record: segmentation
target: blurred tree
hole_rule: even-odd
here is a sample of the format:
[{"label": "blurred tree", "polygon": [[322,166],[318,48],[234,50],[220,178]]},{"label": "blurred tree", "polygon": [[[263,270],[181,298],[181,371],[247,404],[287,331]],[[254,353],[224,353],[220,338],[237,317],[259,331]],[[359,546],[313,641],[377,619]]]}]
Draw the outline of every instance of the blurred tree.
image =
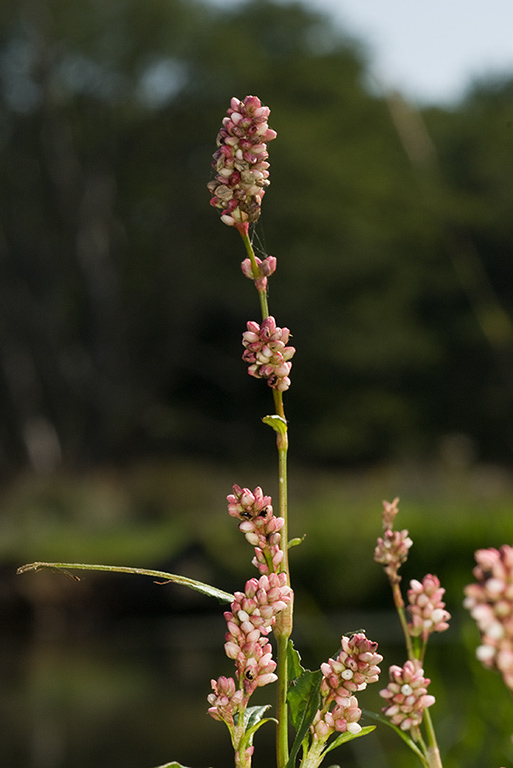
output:
[{"label": "blurred tree", "polygon": [[504,460],[511,456],[512,400],[475,307],[447,250],[447,231],[469,242],[501,305],[510,306],[508,243],[511,239],[509,145],[511,130],[504,128],[511,85],[482,85],[454,110],[429,109],[424,117],[439,152],[444,178],[421,183],[385,100],[369,81],[363,47],[335,28],[330,20],[299,5],[253,0],[226,13],[189,0],[115,0],[104,5],[90,0],[7,0],[0,11],[0,167],[4,183],[1,191],[0,460],[15,470],[28,462],[41,471],[60,464],[122,459],[155,452],[203,451],[223,457],[252,456],[270,437],[254,420],[254,407],[263,415],[269,406],[267,389],[248,379],[236,343],[247,319],[258,317],[251,285],[236,275],[242,251],[235,234],[220,224],[205,191],[216,133],[230,97],[256,93],[270,106],[279,139],[271,148],[272,182],[255,236],[263,251],[268,241],[279,260],[279,277],[271,285],[271,308],[280,324],[291,326],[298,350],[288,411],[296,438],[296,455],[337,463],[434,450],[444,433],[467,433],[485,454]]},{"label": "blurred tree", "polygon": [[511,203],[513,188],[511,158],[513,115],[511,104],[513,79],[502,78],[475,84],[457,110],[447,113],[434,109],[427,112],[426,121],[439,151],[438,199],[433,207],[443,227],[444,248],[461,288],[463,303],[458,318],[451,324],[446,323],[442,340],[449,353],[447,388],[443,398],[452,422],[460,432],[469,430],[481,454],[492,460],[509,461],[513,447],[513,278],[511,256],[513,225]]}]

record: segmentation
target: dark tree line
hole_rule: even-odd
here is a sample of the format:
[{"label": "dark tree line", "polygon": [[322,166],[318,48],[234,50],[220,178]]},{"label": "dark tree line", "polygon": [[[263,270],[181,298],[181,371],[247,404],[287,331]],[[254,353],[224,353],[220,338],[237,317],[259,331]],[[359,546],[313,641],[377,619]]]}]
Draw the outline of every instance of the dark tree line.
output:
[{"label": "dark tree line", "polygon": [[209,207],[206,188],[216,133],[231,96],[254,93],[273,109],[270,124],[279,134],[271,146],[271,184],[255,236],[260,248],[278,257],[278,274],[271,281],[271,311],[292,330],[297,349],[288,404],[297,456],[336,464],[412,454],[435,454],[447,436],[464,435],[482,458],[509,462],[513,454],[512,323],[513,79],[476,84],[454,109],[429,108],[418,113],[395,96],[376,95],[368,86],[364,49],[322,17],[299,6],[255,0],[227,14],[190,0],[116,0],[103,4],[87,0],[7,0],[0,11],[0,265],[0,459],[12,471],[29,464],[41,469],[179,451],[205,452],[227,458],[258,450],[268,436],[253,415],[268,412],[269,393],[246,376],[238,344],[246,320],[259,317],[251,285],[238,273],[243,247]]}]

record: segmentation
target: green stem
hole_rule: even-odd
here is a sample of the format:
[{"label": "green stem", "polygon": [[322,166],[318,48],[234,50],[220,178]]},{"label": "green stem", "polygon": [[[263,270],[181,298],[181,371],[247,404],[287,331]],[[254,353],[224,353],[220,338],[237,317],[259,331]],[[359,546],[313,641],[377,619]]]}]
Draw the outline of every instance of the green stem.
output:
[{"label": "green stem", "polygon": [[[293,615],[293,600],[290,604],[278,614],[274,629],[277,645],[278,690],[277,701],[277,717],[278,723],[276,737],[277,768],[284,768],[288,761],[289,755],[288,732],[288,707],[287,703],[288,683],[288,641],[292,631]],[[278,506],[279,516],[283,518],[284,523],[281,533],[284,556],[279,571],[287,573],[287,581],[290,585],[290,577],[288,555],[288,509],[287,486],[288,431],[277,431],[279,494],[279,501]],[[246,251],[251,263],[255,282],[259,275],[259,271],[254,252],[248,233],[247,228],[238,228],[243,241]],[[282,393],[273,389],[275,412],[286,422]],[[269,316],[269,312],[266,291],[257,288],[263,321]]]},{"label": "green stem", "polygon": [[[287,573],[287,577],[290,583],[290,578],[288,558],[288,484],[287,469],[288,447],[288,429],[283,433],[277,431],[278,468],[279,490],[279,502],[278,506],[279,516],[283,518],[284,524],[281,530],[281,537],[284,553],[281,570]],[[283,397],[281,391],[273,390],[276,413],[279,416],[286,422],[283,404]]]},{"label": "green stem", "polygon": [[426,751],[426,755],[429,764],[429,768],[443,768],[442,762],[431,717],[428,709],[425,709],[424,714],[424,720],[427,736],[428,746]]},{"label": "green stem", "polygon": [[392,582],[392,587],[394,602],[399,618],[404,637],[408,655],[408,658],[413,661],[416,658],[414,652],[411,638],[408,629],[408,624],[404,608],[404,603],[400,589],[399,582]]},{"label": "green stem", "polygon": [[[274,632],[277,642],[277,658],[279,675],[277,709],[278,718],[277,739],[277,768],[283,768],[287,764],[289,755],[288,734],[288,707],[287,703],[288,681],[288,662],[287,655],[288,641],[292,632],[293,616],[293,599],[288,606],[278,614]],[[290,579],[288,555],[288,499],[287,474],[288,432],[277,432],[279,488],[279,516],[283,518],[284,522],[281,532],[284,556],[279,571],[287,573],[287,580],[290,585]],[[274,390],[275,405],[277,413],[284,419],[284,413],[282,393]]]},{"label": "green stem", "polygon": [[288,707],[287,703],[288,683],[288,660],[287,655],[288,637],[284,636],[277,636],[277,643],[278,686],[277,703],[277,717],[278,723],[276,733],[276,748],[277,768],[284,768],[288,762],[289,754],[288,731]]}]

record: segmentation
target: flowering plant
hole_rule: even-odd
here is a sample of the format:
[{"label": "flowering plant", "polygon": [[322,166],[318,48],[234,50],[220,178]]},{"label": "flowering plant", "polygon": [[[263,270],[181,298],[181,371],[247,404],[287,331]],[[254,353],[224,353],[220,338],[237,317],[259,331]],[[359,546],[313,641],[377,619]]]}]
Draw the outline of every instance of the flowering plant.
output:
[{"label": "flowering plant", "polygon": [[[267,144],[278,135],[268,125],[270,110],[253,95],[241,100],[233,97],[217,138],[217,147],[213,158],[214,178],[208,184],[212,205],[221,211],[221,222],[239,232],[247,255],[241,265],[243,275],[254,283],[260,306],[261,320],[249,320],[242,335],[243,359],[252,378],[265,379],[272,392],[274,410],[262,420],[276,432],[279,495],[275,513],[272,499],[259,487],[252,490],[235,484],[227,497],[228,511],[253,549],[252,564],[259,573],[247,581],[243,590],[232,594],[196,580],[164,572],[121,566],[35,562],[18,569],[22,572],[44,568],[97,570],[141,574],[188,586],[229,605],[223,616],[226,620],[225,653],[235,666],[234,676],[212,678],[208,714],[226,725],[232,743],[236,768],[251,768],[255,733],[268,722],[276,723],[276,768],[317,768],[331,751],[349,741],[370,734],[377,726],[361,724],[362,717],[385,724],[397,732],[425,768],[443,768],[430,711],[436,699],[429,691],[430,679],[423,674],[429,636],[447,630],[450,617],[443,600],[444,592],[437,577],[431,574],[410,582],[405,606],[399,570],[407,559],[412,542],[407,530],[393,530],[399,501],[383,502],[382,531],[375,548],[374,560],[383,567],[390,584],[405,641],[407,658],[402,666],[390,665],[388,684],[378,692],[385,702],[380,714],[362,710],[358,694],[379,679],[382,656],[363,630],[341,637],[341,649],[315,671],[303,669],[300,656],[290,639],[293,627],[293,602],[288,549],[302,542],[298,539],[289,540],[287,482],[288,429],[283,396],[291,386],[292,359],[295,353],[288,328],[278,326],[268,307],[268,281],[278,268],[275,256],[256,257],[249,229],[259,219],[263,197],[270,182]],[[513,595],[513,547],[477,552],[476,583],[466,588],[466,603],[483,636],[477,655],[486,666],[500,670],[508,687],[513,690],[513,625],[510,606]],[[249,706],[255,690],[277,682],[276,717],[267,716],[270,706]]]}]

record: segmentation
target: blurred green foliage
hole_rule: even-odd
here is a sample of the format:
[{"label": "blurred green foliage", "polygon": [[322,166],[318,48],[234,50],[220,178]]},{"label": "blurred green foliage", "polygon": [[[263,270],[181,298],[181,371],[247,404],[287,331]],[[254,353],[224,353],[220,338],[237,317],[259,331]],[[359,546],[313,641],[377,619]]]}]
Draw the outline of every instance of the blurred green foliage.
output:
[{"label": "blurred green foliage", "polygon": [[[382,497],[402,496],[402,521],[416,542],[404,580],[435,571],[446,588],[448,607],[455,616],[453,635],[433,647],[426,672],[436,680],[440,737],[448,768],[494,768],[511,760],[511,699],[498,678],[483,671],[472,657],[478,634],[459,606],[477,548],[512,540],[510,479],[482,460],[509,464],[513,450],[512,109],[513,79],[478,83],[453,108],[414,108],[370,83],[364,46],[299,4],[253,0],[226,12],[194,0],[5,0],[0,6],[0,457],[5,480],[0,521],[0,559],[6,569],[30,560],[99,560],[152,567],[163,565],[234,590],[247,578],[250,551],[225,513],[224,498],[234,481],[273,493],[273,435],[258,422],[269,410],[269,390],[246,377],[237,343],[246,321],[258,317],[254,291],[239,273],[242,245],[209,208],[206,188],[216,133],[231,96],[254,93],[272,108],[272,181],[254,237],[257,249],[278,256],[279,270],[271,282],[271,309],[281,325],[291,326],[297,351],[287,408],[292,438],[291,534],[306,541],[291,553],[298,604],[296,633],[311,666],[335,651],[340,633],[364,624],[396,663],[402,661],[387,584],[372,558]],[[200,598],[150,584],[148,590],[104,577],[76,582],[40,574],[3,582],[0,598],[7,612],[14,593],[32,609],[33,636],[22,645],[7,619],[2,637],[0,711],[11,737],[1,751],[10,766],[84,768],[180,760],[200,764],[208,743],[217,765],[227,764],[226,735],[201,711],[211,675],[224,673],[222,616],[217,627],[160,625],[161,616],[204,609]],[[354,744],[347,765],[411,766],[411,757],[382,731]],[[78,636],[92,637],[99,625],[104,632],[91,660]],[[198,715],[205,743],[186,732]],[[216,648],[214,664],[203,648],[208,638]],[[178,709],[171,691],[185,692]],[[114,615],[105,631],[105,607]],[[171,742],[181,754],[166,754]]]},{"label": "blurred green foliage", "polygon": [[0,16],[1,77],[0,100],[0,224],[1,230],[0,459],[7,468],[68,466],[180,451],[249,457],[266,444],[252,415],[268,408],[267,388],[250,381],[239,358],[237,338],[257,309],[251,285],[240,277],[241,244],[209,208],[206,184],[217,131],[232,95],[258,94],[272,108],[272,124],[280,136],[271,148],[272,182],[255,235],[257,245],[279,257],[279,273],[271,282],[271,312],[292,329],[297,350],[288,414],[293,425],[296,454],[310,461],[353,464],[376,459],[437,454],[446,435],[466,434],[479,456],[507,462],[512,458],[512,238],[511,81],[481,83],[451,109],[427,108],[419,112],[376,90],[369,81],[364,46],[336,29],[330,20],[299,5],[253,0],[226,12],[188,0],[116,0],[103,4],[89,0],[5,0]]}]

